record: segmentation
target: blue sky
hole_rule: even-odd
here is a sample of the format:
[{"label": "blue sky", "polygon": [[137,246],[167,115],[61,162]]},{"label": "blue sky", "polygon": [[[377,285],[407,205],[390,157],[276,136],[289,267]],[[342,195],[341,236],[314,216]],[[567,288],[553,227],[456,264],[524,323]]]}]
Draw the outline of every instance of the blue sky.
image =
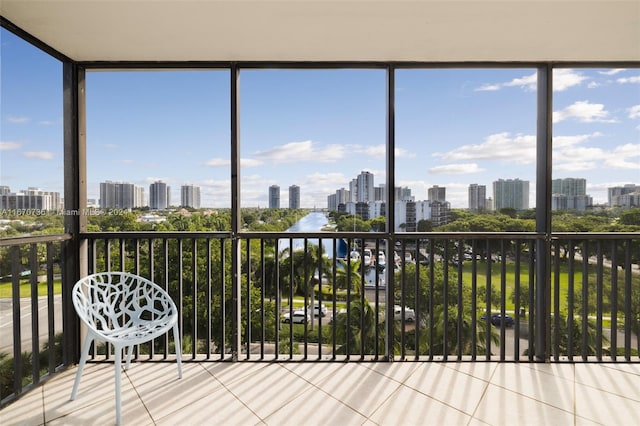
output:
[{"label": "blue sky", "polygon": [[[288,206],[288,186],[300,185],[302,207],[326,207],[327,196],[345,186],[363,170],[374,173],[376,186],[385,182],[385,73],[381,70],[242,70],[240,80],[241,193],[243,206],[267,206],[268,186],[281,185],[281,206]],[[99,183],[106,180],[130,182],[148,189],[150,183],[160,179],[172,186],[173,203],[179,203],[179,187],[184,184],[200,185],[204,206],[228,207],[230,203],[229,71],[187,71],[87,72],[87,158],[88,198],[99,198]],[[536,69],[513,69],[441,69],[396,71],[396,185],[410,187],[417,200],[427,199],[427,189],[433,185],[445,186],[452,207],[467,208],[467,188],[470,183],[487,184],[487,194],[491,197],[493,180],[515,178],[531,181],[530,206],[535,206]],[[607,202],[607,187],[631,183],[640,184],[640,69],[561,69],[554,72],[553,114],[554,122],[553,178],[576,177],[587,178],[587,191],[597,203]],[[62,65],[6,31],[1,30],[2,76],[0,146],[0,185],[9,185],[13,191],[34,187],[63,192],[62,115]]]}]

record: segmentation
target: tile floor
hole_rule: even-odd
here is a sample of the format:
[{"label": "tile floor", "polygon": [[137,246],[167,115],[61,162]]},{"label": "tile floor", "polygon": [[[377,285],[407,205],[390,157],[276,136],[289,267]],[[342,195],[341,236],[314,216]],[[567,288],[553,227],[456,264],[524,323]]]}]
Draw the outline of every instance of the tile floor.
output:
[{"label": "tile floor", "polygon": [[[640,425],[640,364],[550,364],[466,362],[454,363],[401,362],[391,363],[274,363],[257,362],[224,363],[190,363],[183,364],[183,378],[178,381],[176,366],[171,363],[136,363],[122,376],[123,425],[476,425]],[[76,401],[68,401],[76,368],[62,373],[0,411],[0,425],[109,425],[115,422],[115,409],[112,364],[87,364]]]}]

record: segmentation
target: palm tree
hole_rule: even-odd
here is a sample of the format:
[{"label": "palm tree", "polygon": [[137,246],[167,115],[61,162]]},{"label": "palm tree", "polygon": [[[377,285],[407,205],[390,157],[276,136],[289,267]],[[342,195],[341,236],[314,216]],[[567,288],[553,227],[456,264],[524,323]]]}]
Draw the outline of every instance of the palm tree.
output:
[{"label": "palm tree", "polygon": [[[336,338],[339,343],[336,352],[340,354],[360,354],[362,355],[380,353],[384,353],[384,322],[378,322],[375,310],[366,298],[362,300],[358,298],[350,301],[348,311],[343,311],[337,314],[334,320],[336,331]],[[376,328],[379,340],[376,342]]]}]

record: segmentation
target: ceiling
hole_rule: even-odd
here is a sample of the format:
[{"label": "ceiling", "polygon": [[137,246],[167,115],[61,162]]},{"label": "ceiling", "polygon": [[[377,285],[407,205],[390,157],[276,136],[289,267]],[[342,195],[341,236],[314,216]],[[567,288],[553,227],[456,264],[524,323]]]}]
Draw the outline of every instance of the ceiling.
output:
[{"label": "ceiling", "polygon": [[0,0],[0,12],[4,18],[75,61],[314,61],[521,62],[544,61],[577,62],[640,61],[640,0],[557,0],[553,1],[531,0],[232,0]]}]

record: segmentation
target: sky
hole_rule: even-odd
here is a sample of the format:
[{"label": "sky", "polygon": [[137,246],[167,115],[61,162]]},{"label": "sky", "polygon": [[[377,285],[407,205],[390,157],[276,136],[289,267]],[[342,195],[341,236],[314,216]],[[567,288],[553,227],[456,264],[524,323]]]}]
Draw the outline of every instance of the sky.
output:
[{"label": "sky", "polygon": [[[240,74],[240,108],[241,206],[246,207],[267,207],[269,185],[281,186],[281,207],[288,207],[288,186],[299,185],[302,208],[327,207],[327,196],[344,187],[362,171],[373,172],[376,187],[385,183],[386,84],[385,71],[372,69],[345,69],[337,70],[242,70]],[[172,204],[180,204],[180,185],[193,184],[201,187],[202,207],[230,207],[230,76],[228,70],[86,72],[87,132],[87,198],[99,199],[99,183],[109,180],[142,186],[148,198],[149,183],[160,180],[172,187]],[[487,196],[493,196],[492,182],[498,179],[518,179],[530,181],[530,207],[535,207],[536,70],[529,68],[493,69],[398,69],[395,74],[395,186],[409,187],[416,200],[427,200],[427,189],[435,184],[444,188],[453,208],[468,208],[468,184],[487,185]],[[640,69],[602,69],[574,68],[554,70],[553,113],[553,178],[586,178],[588,194],[598,203],[607,203],[607,187],[640,183]],[[13,192],[32,187],[63,193],[62,64],[2,28],[1,32],[0,185],[8,185]]]}]

